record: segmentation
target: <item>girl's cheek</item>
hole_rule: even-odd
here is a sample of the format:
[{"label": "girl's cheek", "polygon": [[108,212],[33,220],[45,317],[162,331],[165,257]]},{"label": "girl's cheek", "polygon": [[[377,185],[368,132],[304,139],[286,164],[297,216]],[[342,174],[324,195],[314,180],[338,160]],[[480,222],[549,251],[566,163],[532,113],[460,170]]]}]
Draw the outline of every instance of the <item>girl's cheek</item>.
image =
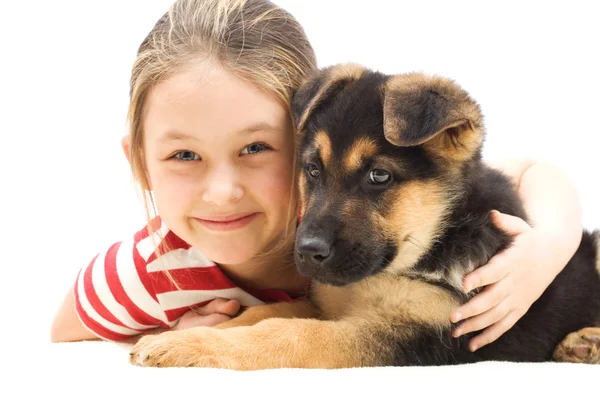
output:
[{"label": "girl's cheek", "polygon": [[167,199],[175,204],[184,203],[194,201],[195,197],[200,193],[200,185],[201,179],[195,174],[183,171],[162,171],[153,177],[155,195],[164,199]]},{"label": "girl's cheek", "polygon": [[267,182],[268,186],[265,190],[269,192],[273,200],[281,204],[286,206],[288,205],[293,187],[292,177],[293,177],[292,173],[283,168],[278,171],[279,172],[273,174],[272,179]]}]

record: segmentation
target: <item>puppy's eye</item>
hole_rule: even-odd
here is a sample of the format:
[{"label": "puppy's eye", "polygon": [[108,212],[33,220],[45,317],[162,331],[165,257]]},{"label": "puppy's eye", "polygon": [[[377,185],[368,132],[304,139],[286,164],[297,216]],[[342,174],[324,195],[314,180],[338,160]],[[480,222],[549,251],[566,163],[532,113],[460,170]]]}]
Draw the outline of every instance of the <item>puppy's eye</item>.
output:
[{"label": "puppy's eye", "polygon": [[309,176],[313,178],[317,178],[320,176],[320,172],[316,165],[312,164],[309,163],[308,165],[307,163],[305,168]]},{"label": "puppy's eye", "polygon": [[390,182],[392,178],[392,174],[387,171],[382,169],[374,169],[369,172],[369,181],[371,184],[380,185],[386,184]]}]

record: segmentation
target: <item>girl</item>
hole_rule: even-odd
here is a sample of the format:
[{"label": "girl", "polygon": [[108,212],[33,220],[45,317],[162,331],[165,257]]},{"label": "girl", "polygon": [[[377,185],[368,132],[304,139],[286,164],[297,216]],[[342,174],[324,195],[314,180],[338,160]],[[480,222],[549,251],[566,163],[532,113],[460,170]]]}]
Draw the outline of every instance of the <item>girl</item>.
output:
[{"label": "girl", "polygon": [[[292,16],[267,0],[178,0],[159,21],[141,45],[132,71],[128,120],[130,132],[121,143],[144,197],[149,223],[132,237],[103,250],[80,272],[55,317],[50,338],[55,342],[101,338],[114,341],[134,341],[142,334],[201,325],[215,325],[237,315],[245,307],[275,301],[292,301],[303,296],[309,280],[297,273],[293,260],[294,234],[298,213],[294,171],[294,130],[289,111],[291,96],[305,76],[316,67],[315,55],[300,25]],[[487,328],[470,342],[472,351],[496,339],[521,317],[573,255],[579,243],[582,228],[578,197],[571,183],[551,165],[529,161],[505,161],[494,164],[515,179],[534,227],[512,216],[498,214],[494,219],[498,226],[515,236],[515,245],[491,259],[489,263],[464,278],[465,291],[487,285],[485,290],[448,317],[453,321],[466,320],[454,334],[458,335]]]}]

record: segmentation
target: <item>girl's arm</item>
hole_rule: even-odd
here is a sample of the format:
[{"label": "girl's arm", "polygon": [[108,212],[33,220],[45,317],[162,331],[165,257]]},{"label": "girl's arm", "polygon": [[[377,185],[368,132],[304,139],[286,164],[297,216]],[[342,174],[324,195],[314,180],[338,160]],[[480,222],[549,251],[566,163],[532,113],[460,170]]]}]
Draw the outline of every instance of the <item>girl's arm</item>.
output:
[{"label": "girl's arm", "polygon": [[51,342],[61,342],[87,340],[95,340],[99,338],[86,329],[77,316],[75,309],[75,301],[73,293],[73,287],[68,292],[53,320],[51,328]]},{"label": "girl's arm", "polygon": [[492,161],[487,161],[488,165],[505,173],[514,180],[533,228],[548,235],[550,241],[557,245],[554,249],[558,258],[555,266],[557,275],[574,254],[580,243],[583,231],[582,218],[582,213],[579,195],[572,181],[557,167],[551,163],[529,159],[499,159]]},{"label": "girl's arm", "polygon": [[470,340],[470,349],[474,351],[494,341],[513,326],[542,294],[575,253],[580,243],[583,229],[580,200],[574,184],[556,167],[546,162],[531,160],[512,159],[490,162],[490,166],[504,172],[514,180],[530,221],[531,226],[521,219],[514,216],[498,213],[491,214],[493,223],[514,238],[512,246],[494,256],[487,264],[467,275],[463,281],[464,291],[468,292],[475,288],[486,286],[484,290],[456,310],[451,317],[452,323],[467,319],[453,332],[456,337],[467,333],[486,329]]},{"label": "girl's arm", "polygon": [[[55,343],[60,342],[64,342],[90,340],[98,340],[99,338],[86,329],[77,316],[75,309],[75,301],[72,287],[68,293],[54,318],[51,329],[51,341]],[[240,303],[236,300],[231,300],[218,298],[204,306],[193,309],[187,312],[181,316],[178,322],[171,330],[179,330],[186,329],[197,326],[213,326],[227,321],[234,317],[240,310]],[[143,335],[152,334],[157,334],[167,330],[163,328],[157,328],[154,330],[146,332]],[[137,335],[122,342],[135,343],[141,335]]]}]

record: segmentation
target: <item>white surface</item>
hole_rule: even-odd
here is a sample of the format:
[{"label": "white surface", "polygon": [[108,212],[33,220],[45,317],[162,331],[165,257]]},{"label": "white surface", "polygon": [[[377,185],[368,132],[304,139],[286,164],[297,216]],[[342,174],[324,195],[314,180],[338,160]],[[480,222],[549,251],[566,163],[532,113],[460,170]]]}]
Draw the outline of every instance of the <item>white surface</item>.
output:
[{"label": "white surface", "polygon": [[529,399],[538,398],[596,398],[600,366],[547,363],[542,364],[489,362],[469,365],[438,367],[398,367],[327,370],[286,369],[243,372],[213,369],[175,368],[160,369],[136,367],[128,364],[129,346],[103,342],[82,342],[65,344],[41,345],[10,369],[9,376],[15,375],[1,386],[4,393],[19,393],[9,398],[26,398],[30,394],[58,395],[59,399],[141,399],[176,398],[180,396],[187,398],[247,398],[314,399],[439,398]]},{"label": "white surface", "polygon": [[[183,390],[200,396],[222,390],[243,393],[246,384],[258,390],[312,397],[318,389],[360,395],[384,389],[399,393],[419,394],[429,390],[466,396],[499,394],[520,396],[515,384],[530,385],[532,392],[596,394],[591,387],[600,375],[599,369],[546,365],[487,364],[462,368],[411,369],[339,372],[291,371],[243,375],[206,371],[146,371],[127,366],[126,352],[107,343],[48,346],[50,320],[80,267],[106,245],[129,235],[145,223],[141,204],[132,188],[129,171],[118,142],[125,133],[129,72],[139,43],[170,4],[170,0],[109,0],[98,2],[66,0],[3,2],[0,107],[0,210],[2,214],[1,329],[4,365],[9,368],[8,381],[23,391],[53,394],[85,387],[97,396],[115,397],[112,381],[122,382],[129,393],[143,385],[142,393],[154,394]],[[597,48],[600,31],[594,2],[501,1],[497,2],[372,0],[355,4],[345,1],[321,0],[279,0],[304,26],[323,66],[351,60],[390,73],[417,70],[446,75],[458,81],[481,104],[487,123],[486,157],[525,156],[549,160],[565,170],[576,184],[582,199],[585,227],[600,227],[599,149],[600,67]]]}]

